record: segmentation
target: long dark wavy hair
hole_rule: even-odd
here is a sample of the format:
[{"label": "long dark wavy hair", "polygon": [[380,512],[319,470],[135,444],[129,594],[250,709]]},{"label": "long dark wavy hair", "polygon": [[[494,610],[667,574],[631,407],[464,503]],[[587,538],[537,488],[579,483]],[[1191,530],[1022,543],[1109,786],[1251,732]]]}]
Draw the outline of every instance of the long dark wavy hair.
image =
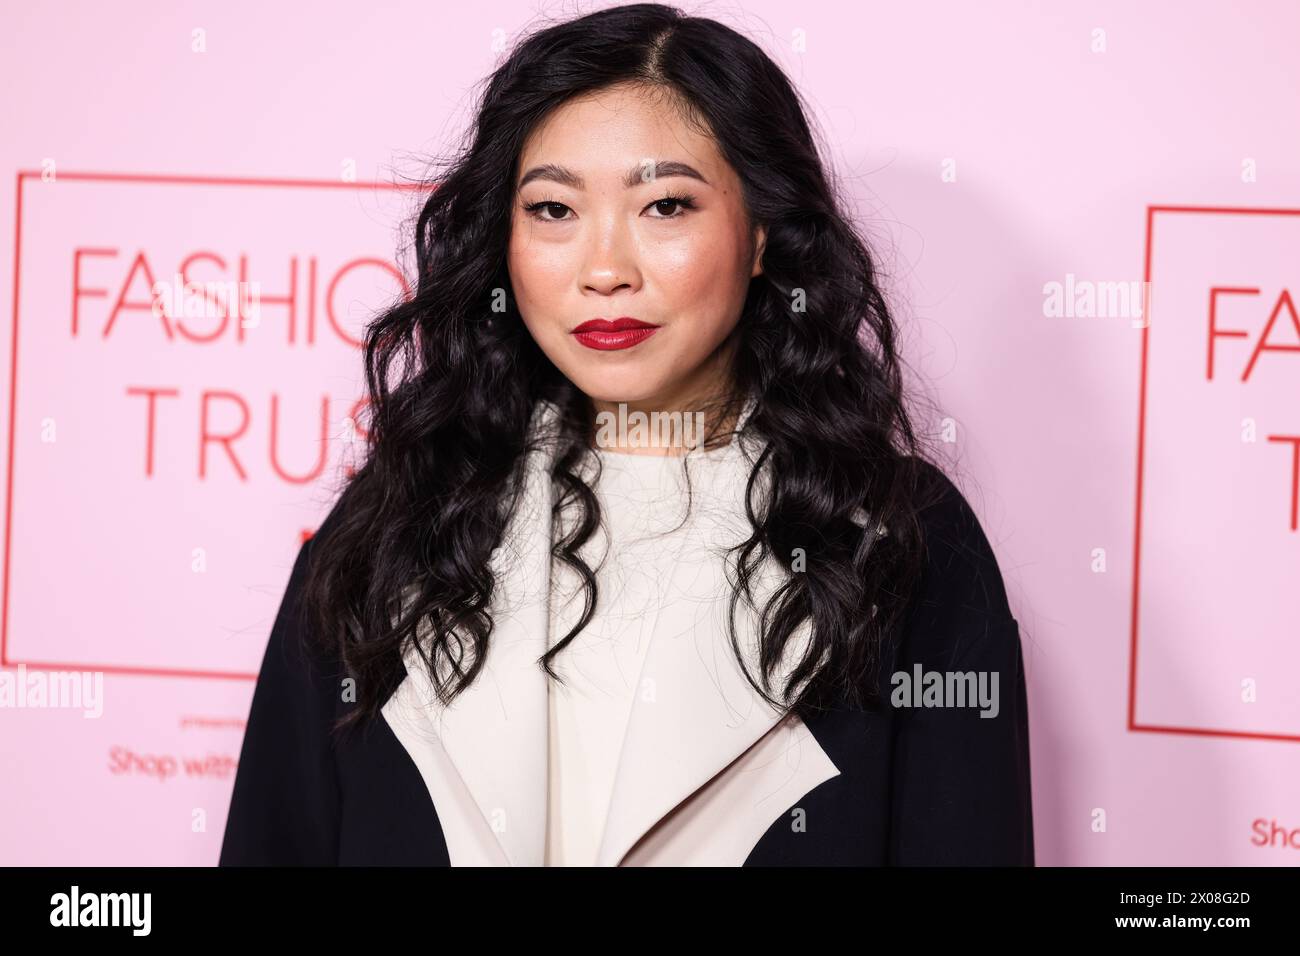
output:
[{"label": "long dark wavy hair", "polygon": [[[586,605],[579,624],[537,662],[552,676],[551,661],[587,623],[598,598],[594,574],[577,552],[599,526],[599,507],[578,466],[592,453],[593,405],[545,356],[526,329],[511,294],[506,255],[521,147],[531,130],[567,99],[621,82],[666,94],[709,134],[739,176],[750,221],[767,227],[761,274],[752,279],[734,337],[732,396],[755,401],[739,433],[759,439],[764,450],[750,477],[747,511],[753,534],[732,552],[736,601],[760,562],[772,554],[791,575],[762,611],[761,672],[748,679],[773,705],[805,712],[832,704],[876,706],[883,642],[898,631],[921,566],[922,451],[907,412],[894,321],[881,291],[874,259],[846,216],[825,171],[798,96],[783,72],[755,43],[718,22],[649,2],[611,8],[542,29],[524,38],[489,78],[465,141],[442,166],[415,223],[415,289],[369,325],[363,346],[368,395],[365,460],[352,474],[311,546],[303,597],[313,639],[322,642],[357,682],[357,704],[338,724],[340,729],[374,717],[405,675],[401,649],[421,629],[421,653],[440,699],[447,704],[478,675],[494,628],[488,606],[496,584],[488,565],[518,498],[532,415],[542,400],[559,406],[560,448],[552,473],[557,510],[576,506],[580,518],[553,545],[553,557],[579,571]],[[813,640],[784,687],[768,686],[787,643],[808,618]],[[767,466],[773,479],[769,494],[755,494],[757,471]],[[796,548],[806,554],[806,569],[791,568]]]}]

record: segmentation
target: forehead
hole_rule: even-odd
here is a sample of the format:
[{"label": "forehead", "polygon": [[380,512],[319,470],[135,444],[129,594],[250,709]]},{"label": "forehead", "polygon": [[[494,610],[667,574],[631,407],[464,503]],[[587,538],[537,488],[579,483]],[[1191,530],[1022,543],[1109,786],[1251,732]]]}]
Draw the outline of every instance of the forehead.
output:
[{"label": "forehead", "polygon": [[679,101],[665,90],[622,85],[575,97],[553,110],[526,138],[518,167],[520,172],[540,163],[561,165],[592,179],[622,179],[628,168],[644,160],[681,160],[695,167],[711,181],[724,174],[727,165],[711,135],[698,124],[690,121]]}]

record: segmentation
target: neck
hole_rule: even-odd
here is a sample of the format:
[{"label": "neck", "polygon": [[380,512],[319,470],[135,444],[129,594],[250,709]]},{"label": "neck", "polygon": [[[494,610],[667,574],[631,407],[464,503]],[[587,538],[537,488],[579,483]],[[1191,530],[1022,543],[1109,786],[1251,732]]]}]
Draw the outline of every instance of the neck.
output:
[{"label": "neck", "polygon": [[734,395],[695,402],[675,402],[637,401],[619,402],[592,400],[594,410],[592,446],[602,450],[620,453],[663,456],[682,456],[695,447],[710,450],[727,446],[739,417],[742,403]]},{"label": "neck", "polygon": [[734,384],[733,365],[738,341],[734,331],[690,379],[671,392],[630,400],[590,399],[593,410],[593,446],[605,450],[631,454],[682,455],[696,446],[711,449],[727,445],[741,409]]}]

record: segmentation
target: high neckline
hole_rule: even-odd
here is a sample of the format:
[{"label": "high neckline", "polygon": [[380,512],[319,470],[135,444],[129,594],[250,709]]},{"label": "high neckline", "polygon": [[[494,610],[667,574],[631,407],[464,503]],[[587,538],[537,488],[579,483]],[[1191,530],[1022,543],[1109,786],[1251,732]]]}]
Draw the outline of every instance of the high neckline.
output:
[{"label": "high neckline", "polygon": [[[602,462],[620,462],[628,460],[643,460],[680,463],[684,458],[693,462],[712,463],[721,463],[731,461],[744,454],[741,450],[742,443],[741,431],[757,405],[756,397],[752,392],[745,400],[733,425],[730,439],[727,444],[718,448],[707,450],[700,448],[691,449],[686,455],[641,454],[598,447],[593,448]],[[632,467],[637,467],[633,462]],[[753,454],[752,448],[749,453]]]},{"label": "high neckline", "polygon": [[602,463],[611,463],[628,467],[653,470],[666,467],[680,468],[684,460],[694,463],[721,463],[732,458],[736,450],[736,438],[727,444],[716,449],[693,449],[685,454],[645,454],[601,448],[594,448]]}]

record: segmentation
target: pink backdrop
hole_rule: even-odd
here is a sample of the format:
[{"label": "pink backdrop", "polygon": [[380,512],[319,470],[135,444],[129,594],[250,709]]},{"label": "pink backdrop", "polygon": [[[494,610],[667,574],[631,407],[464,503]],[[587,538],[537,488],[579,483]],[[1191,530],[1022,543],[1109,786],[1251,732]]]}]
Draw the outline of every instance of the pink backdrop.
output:
[{"label": "pink backdrop", "polygon": [[[1300,9],[1291,3],[791,3],[752,0],[690,7],[747,31],[785,67],[811,104],[846,187],[877,246],[905,334],[907,356],[935,409],[928,419],[997,551],[1023,635],[1028,666],[1037,847],[1040,864],[1296,864],[1300,859],[1300,662],[1294,595],[1300,564],[1295,455],[1300,436],[1300,56]],[[4,667],[14,679],[50,668],[101,675],[100,713],[12,703],[0,709],[0,864],[209,864],[216,860],[254,675],[302,533],[317,525],[348,461],[349,416],[362,388],[356,337],[368,313],[398,293],[397,251],[415,194],[393,189],[466,122],[473,85],[499,61],[506,41],[539,19],[536,3],[476,4],[5,4],[1,211],[11,267],[0,272],[14,334],[0,337],[0,364],[12,374],[8,414],[1,416],[6,461]],[[259,281],[263,307],[256,326],[240,329],[237,317],[158,318],[148,309],[148,287],[185,267],[190,278]],[[1133,284],[1140,294],[1114,309],[1106,289]],[[542,5],[555,18],[592,6]],[[1068,306],[1054,310],[1051,283],[1065,290]]]}]

